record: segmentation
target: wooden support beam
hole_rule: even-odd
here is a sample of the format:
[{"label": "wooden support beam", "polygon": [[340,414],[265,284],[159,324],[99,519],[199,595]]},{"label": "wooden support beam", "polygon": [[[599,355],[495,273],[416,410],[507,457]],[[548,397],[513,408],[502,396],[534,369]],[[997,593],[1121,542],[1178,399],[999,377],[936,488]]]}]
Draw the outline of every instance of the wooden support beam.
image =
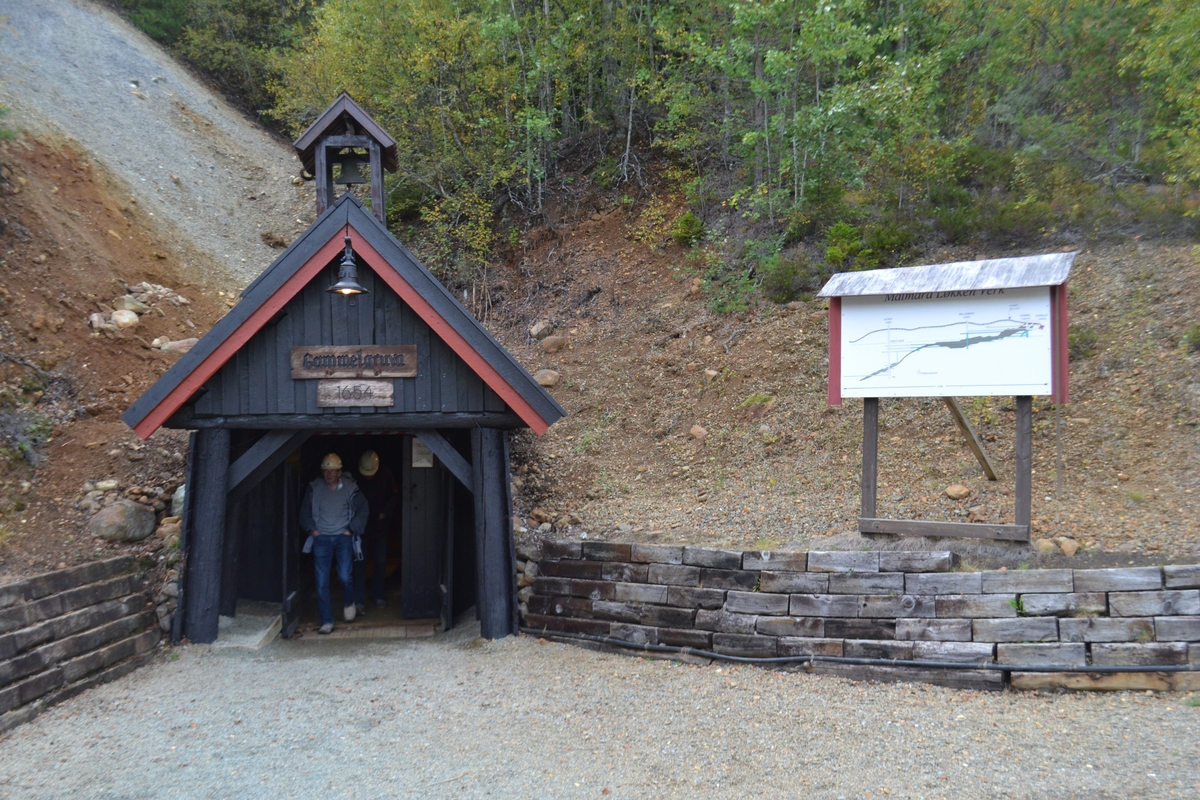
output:
[{"label": "wooden support beam", "polygon": [[879,402],[878,398],[863,398],[863,429],[861,496],[861,517],[874,518],[876,513],[877,499],[878,435],[878,424]]},{"label": "wooden support beam", "polygon": [[859,531],[863,533],[881,533],[919,536],[942,537],[981,538],[1014,541],[1029,541],[1029,525],[997,525],[977,523],[932,522],[913,520],[897,520],[860,517],[858,521]]},{"label": "wooden support beam", "polygon": [[326,150],[325,146],[318,146],[315,153],[315,173],[317,212],[318,216],[326,211],[332,202],[331,169],[326,156]]},{"label": "wooden support beam", "polygon": [[228,502],[231,504],[241,500],[245,495],[312,435],[312,430],[273,430],[268,432],[230,466],[228,478]]},{"label": "wooden support beam", "polygon": [[323,142],[324,147],[335,149],[353,148],[364,149],[369,147],[374,141],[369,137],[364,135],[344,135],[332,135],[325,138]]},{"label": "wooden support beam", "polygon": [[998,481],[997,474],[984,449],[982,444],[954,397],[942,397],[943,400],[983,470],[989,481]]},{"label": "wooden support beam", "polygon": [[[185,557],[189,550],[194,520],[194,477],[195,457],[197,450],[198,431],[190,431],[185,471],[185,489],[179,550]],[[172,645],[177,645],[181,642],[183,634],[183,622],[187,597],[187,569],[182,569],[179,584],[180,592],[178,598],[176,611],[172,619],[170,636]]]},{"label": "wooden support beam", "polygon": [[474,469],[474,494],[476,538],[477,608],[481,625],[481,637],[488,639],[502,638],[515,632],[515,570],[511,515],[508,511],[507,463],[504,431],[487,428],[477,428],[472,431],[472,462]]},{"label": "wooden support beam", "polygon": [[1032,485],[1032,396],[1020,396],[1015,398],[1016,420],[1015,465],[1015,497],[1014,520],[1017,525],[1023,526],[1028,530],[1031,523]]},{"label": "wooden support beam", "polygon": [[456,478],[470,491],[474,492],[474,478],[471,465],[458,453],[450,443],[435,430],[420,430],[412,432],[414,436],[422,441],[439,459]]},{"label": "wooden support beam", "polygon": [[499,429],[514,429],[528,426],[513,412],[448,412],[444,413],[410,412],[364,414],[358,413],[336,414],[256,414],[225,416],[194,416],[189,408],[184,408],[171,417],[162,427],[195,430],[217,428],[262,430],[266,429],[324,431],[366,431],[397,432],[416,429],[470,428],[481,426]]},{"label": "wooden support beam", "polygon": [[189,526],[191,537],[187,562],[187,569],[184,636],[196,643],[211,643],[217,636],[224,543],[227,487],[230,449],[230,431],[226,429],[201,430],[197,436],[192,478],[187,490],[192,496],[192,520]]},{"label": "wooden support beam", "polygon": [[383,172],[381,148],[377,142],[371,141],[369,146],[371,182],[371,210],[374,216],[381,222],[386,224],[383,179]]}]

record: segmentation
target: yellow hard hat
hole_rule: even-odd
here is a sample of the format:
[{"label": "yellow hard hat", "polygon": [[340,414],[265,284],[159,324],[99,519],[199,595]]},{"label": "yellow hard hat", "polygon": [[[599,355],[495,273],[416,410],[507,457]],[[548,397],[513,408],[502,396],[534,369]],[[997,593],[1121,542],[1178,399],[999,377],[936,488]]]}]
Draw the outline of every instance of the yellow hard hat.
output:
[{"label": "yellow hard hat", "polygon": [[358,465],[358,469],[359,473],[366,477],[371,477],[375,475],[379,468],[379,459],[375,451],[366,451],[361,455]]},{"label": "yellow hard hat", "polygon": [[339,456],[335,453],[328,453],[323,459],[320,466],[321,470],[341,470],[343,465]]}]

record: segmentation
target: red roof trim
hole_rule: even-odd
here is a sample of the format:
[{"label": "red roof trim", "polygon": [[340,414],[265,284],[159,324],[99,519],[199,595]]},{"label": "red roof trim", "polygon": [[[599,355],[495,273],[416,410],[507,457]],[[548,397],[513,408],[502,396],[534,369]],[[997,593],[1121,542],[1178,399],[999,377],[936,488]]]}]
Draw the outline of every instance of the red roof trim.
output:
[{"label": "red roof trim", "polygon": [[[206,358],[198,365],[133,428],[140,438],[147,439],[165,422],[292,299],[343,249],[343,228],[305,263]],[[418,316],[504,400],[530,428],[540,435],[550,426],[517,391],[413,288],[352,226],[348,226],[353,248],[390,287],[416,312]]]},{"label": "red roof trim", "polygon": [[350,226],[353,249],[366,260],[375,271],[459,357],[479,375],[487,385],[501,397],[525,423],[539,435],[545,432],[550,426],[516,390],[505,380],[485,358],[481,355],[430,305],[428,301],[401,276],[354,228]]},{"label": "red roof trim", "polygon": [[182,380],[180,384],[165,397],[133,429],[140,437],[145,440],[164,423],[256,333],[315,277],[344,248],[340,237],[334,237],[321,248],[209,355]]}]

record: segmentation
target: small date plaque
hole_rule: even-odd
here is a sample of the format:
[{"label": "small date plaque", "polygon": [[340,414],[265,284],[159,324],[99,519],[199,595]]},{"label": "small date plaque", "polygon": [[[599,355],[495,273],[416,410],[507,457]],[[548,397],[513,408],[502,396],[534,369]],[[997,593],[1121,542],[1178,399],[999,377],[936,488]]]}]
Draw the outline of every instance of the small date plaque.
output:
[{"label": "small date plaque", "polygon": [[317,407],[362,407],[366,406],[389,407],[394,405],[394,390],[393,381],[387,380],[332,379],[319,381],[317,391]]}]

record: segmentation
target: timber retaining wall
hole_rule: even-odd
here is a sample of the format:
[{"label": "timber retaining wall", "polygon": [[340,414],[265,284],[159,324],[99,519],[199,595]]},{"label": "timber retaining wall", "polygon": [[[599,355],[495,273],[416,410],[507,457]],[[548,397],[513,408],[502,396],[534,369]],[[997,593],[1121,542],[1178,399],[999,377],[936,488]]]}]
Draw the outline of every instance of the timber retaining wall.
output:
[{"label": "timber retaining wall", "polygon": [[[1200,667],[1200,565],[1106,569],[1025,569],[961,572],[955,555],[947,552],[762,552],[679,546],[547,541],[518,561],[520,610],[525,627],[550,633],[583,633],[636,643],[671,645],[747,657],[809,656],[962,663],[962,669],[816,662],[809,668],[860,678],[914,680],[982,688],[1059,686],[1168,689],[1200,688],[1200,672],[1086,673],[1087,667]],[[1082,674],[1038,673],[1038,668],[1079,668]],[[980,668],[982,662],[1013,666],[1011,670]]]},{"label": "timber retaining wall", "polygon": [[0,586],[0,734],[35,716],[44,708],[73,696],[90,687],[119,677],[148,662],[160,637],[155,611],[144,588],[144,575],[138,572],[132,557],[122,557],[77,566]]}]

